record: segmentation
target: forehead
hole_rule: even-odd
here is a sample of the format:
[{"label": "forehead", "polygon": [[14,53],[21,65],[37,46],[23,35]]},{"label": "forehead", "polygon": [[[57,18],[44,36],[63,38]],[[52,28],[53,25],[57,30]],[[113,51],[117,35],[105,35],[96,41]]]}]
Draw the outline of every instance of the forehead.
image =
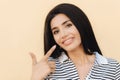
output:
[{"label": "forehead", "polygon": [[62,14],[57,14],[51,21],[50,26],[51,24],[51,28],[54,27],[56,27],[62,25],[62,23],[63,23],[68,20],[70,20],[66,15],[61,13]]}]

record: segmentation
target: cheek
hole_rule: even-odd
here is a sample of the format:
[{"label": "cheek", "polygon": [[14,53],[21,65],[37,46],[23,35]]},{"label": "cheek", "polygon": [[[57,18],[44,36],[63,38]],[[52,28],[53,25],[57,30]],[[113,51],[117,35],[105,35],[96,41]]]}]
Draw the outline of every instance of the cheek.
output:
[{"label": "cheek", "polygon": [[77,39],[80,40],[81,43],[81,37],[79,31],[76,29],[74,29],[73,32]]},{"label": "cheek", "polygon": [[61,43],[60,42],[60,38],[59,40],[60,37],[58,36],[54,36],[54,39],[57,44]]},{"label": "cheek", "polygon": [[81,43],[81,37],[79,33],[76,33],[76,36]]},{"label": "cheek", "polygon": [[80,33],[78,32],[76,32],[76,37],[79,37],[81,39]]}]

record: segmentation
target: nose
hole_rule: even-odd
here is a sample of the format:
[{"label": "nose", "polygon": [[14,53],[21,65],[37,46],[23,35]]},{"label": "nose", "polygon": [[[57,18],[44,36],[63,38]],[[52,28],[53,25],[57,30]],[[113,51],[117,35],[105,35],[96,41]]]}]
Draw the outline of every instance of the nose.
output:
[{"label": "nose", "polygon": [[61,33],[61,38],[63,39],[67,37],[68,36],[68,32],[66,30],[62,30]]}]

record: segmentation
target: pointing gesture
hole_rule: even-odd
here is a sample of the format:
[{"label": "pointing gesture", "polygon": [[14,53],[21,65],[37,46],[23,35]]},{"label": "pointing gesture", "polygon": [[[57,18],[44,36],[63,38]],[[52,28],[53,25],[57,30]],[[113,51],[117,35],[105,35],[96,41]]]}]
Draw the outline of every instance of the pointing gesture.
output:
[{"label": "pointing gesture", "polygon": [[55,68],[55,62],[53,61],[48,61],[48,59],[55,49],[56,47],[56,45],[55,45],[45,54],[47,55],[43,56],[43,57],[38,63],[36,57],[33,53],[30,53],[30,55],[32,59],[32,80],[42,80],[49,74],[54,72]]},{"label": "pointing gesture", "polygon": [[55,49],[56,47],[56,45],[55,45],[46,53],[47,54],[43,57],[48,60],[48,59],[51,55]]}]

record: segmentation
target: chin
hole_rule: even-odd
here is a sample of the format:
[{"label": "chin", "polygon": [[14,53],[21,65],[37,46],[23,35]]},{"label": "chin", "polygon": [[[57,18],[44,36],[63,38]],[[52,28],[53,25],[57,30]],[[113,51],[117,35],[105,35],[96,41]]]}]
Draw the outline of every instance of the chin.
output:
[{"label": "chin", "polygon": [[80,48],[81,42],[77,41],[75,41],[75,42],[71,44],[66,46],[64,45],[61,47],[68,52],[73,51],[79,48]]},{"label": "chin", "polygon": [[73,45],[69,46],[68,46],[64,48],[67,52],[73,51],[77,49],[79,46],[80,45],[76,46],[71,46]]}]

